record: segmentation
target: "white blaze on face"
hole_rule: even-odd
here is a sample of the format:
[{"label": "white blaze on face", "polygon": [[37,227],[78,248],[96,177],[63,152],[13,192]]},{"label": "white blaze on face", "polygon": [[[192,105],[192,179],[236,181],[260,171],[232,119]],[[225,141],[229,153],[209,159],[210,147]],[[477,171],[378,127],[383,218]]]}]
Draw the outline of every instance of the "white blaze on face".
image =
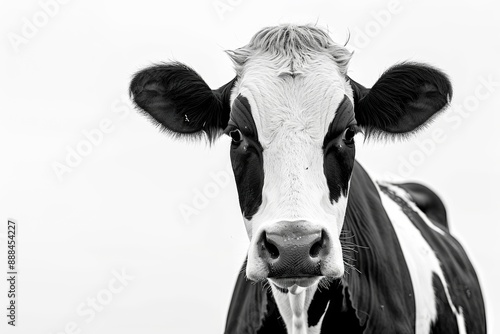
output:
[{"label": "white blaze on face", "polygon": [[264,183],[262,193],[262,204],[250,220],[245,220],[247,231],[251,240],[247,265],[247,277],[252,278],[263,278],[267,276],[266,266],[257,254],[257,237],[266,229],[279,221],[307,221],[312,227],[325,230],[330,238],[330,256],[322,264],[322,271],[334,275],[343,275],[342,253],[339,238],[344,218],[348,198],[341,196],[336,203],[330,203],[329,190],[324,172],[323,141],[340,103],[346,94],[352,101],[352,92],[350,86],[340,74],[334,61],[326,55],[316,55],[314,59],[304,64],[299,75],[280,75],[276,61],[262,55],[248,61],[233,92],[233,100],[239,93],[248,99],[257,131],[259,141],[263,148]]}]

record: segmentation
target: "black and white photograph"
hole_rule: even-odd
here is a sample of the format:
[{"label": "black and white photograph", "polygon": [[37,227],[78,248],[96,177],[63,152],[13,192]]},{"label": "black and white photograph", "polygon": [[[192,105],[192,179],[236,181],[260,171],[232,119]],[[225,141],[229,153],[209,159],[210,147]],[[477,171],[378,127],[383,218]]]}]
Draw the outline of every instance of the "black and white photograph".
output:
[{"label": "black and white photograph", "polygon": [[495,246],[500,237],[500,70],[499,5],[492,0],[463,1],[367,0],[354,1],[298,0],[88,1],[72,0],[22,0],[2,3],[0,11],[0,156],[0,276],[1,334],[128,334],[136,333],[313,334],[344,333],[447,334],[500,333],[500,253]]}]

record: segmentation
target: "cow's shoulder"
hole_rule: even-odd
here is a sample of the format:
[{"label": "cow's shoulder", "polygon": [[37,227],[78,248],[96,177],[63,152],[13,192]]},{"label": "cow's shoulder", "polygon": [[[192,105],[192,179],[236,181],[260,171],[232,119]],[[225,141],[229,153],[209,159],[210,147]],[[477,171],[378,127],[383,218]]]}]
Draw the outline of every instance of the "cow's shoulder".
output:
[{"label": "cow's shoulder", "polygon": [[353,170],[350,186],[349,198],[341,237],[344,259],[346,263],[346,273],[343,278],[343,284],[347,287],[351,304],[361,327],[366,328],[366,333],[386,332],[401,333],[408,333],[415,332],[415,302],[411,279],[401,247],[400,242],[383,204],[379,184],[373,180],[363,167],[356,161]]}]

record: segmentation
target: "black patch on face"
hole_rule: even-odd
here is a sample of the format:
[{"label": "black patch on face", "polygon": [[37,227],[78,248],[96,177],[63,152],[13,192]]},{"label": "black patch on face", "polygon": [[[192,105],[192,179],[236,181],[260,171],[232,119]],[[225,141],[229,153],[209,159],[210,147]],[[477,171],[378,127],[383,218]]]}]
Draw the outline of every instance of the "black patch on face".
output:
[{"label": "black patch on face", "polygon": [[246,98],[239,94],[233,104],[229,124],[225,131],[228,135],[235,131],[231,136],[238,139],[232,141],[230,152],[230,156],[236,183],[239,197],[240,207],[245,218],[250,220],[257,211],[262,202],[262,190],[264,182],[264,173],[263,164],[262,147],[259,142],[256,127],[251,112],[251,108]]},{"label": "black patch on face", "polygon": [[353,105],[345,95],[344,98],[340,104],[333,120],[330,125],[323,144],[324,164],[324,170],[330,194],[329,195],[330,201],[338,201],[341,195],[347,196],[349,180],[353,169],[355,153],[355,147],[353,141],[352,143],[345,141],[344,134],[347,128],[351,127],[353,131],[357,131]]}]

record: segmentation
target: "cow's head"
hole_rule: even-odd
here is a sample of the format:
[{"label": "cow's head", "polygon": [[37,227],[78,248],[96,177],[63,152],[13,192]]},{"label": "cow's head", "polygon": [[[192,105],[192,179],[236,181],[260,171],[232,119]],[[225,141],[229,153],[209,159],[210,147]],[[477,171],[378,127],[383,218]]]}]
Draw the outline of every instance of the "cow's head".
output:
[{"label": "cow's head", "polygon": [[427,65],[412,63],[403,63],[392,67],[383,74],[370,90],[347,77],[347,68],[351,55],[344,47],[333,42],[325,32],[314,26],[283,25],[264,29],[257,33],[246,47],[228,52],[236,66],[237,77],[217,90],[212,90],[196,72],[181,63],[169,63],[153,66],[136,74],[130,88],[135,103],[169,132],[176,135],[206,138],[211,142],[224,133],[232,138],[230,152],[241,208],[250,242],[247,260],[246,275],[253,280],[271,279],[273,283],[282,288],[306,287],[316,283],[322,277],[339,278],[345,272],[340,237],[345,215],[355,154],[354,136],[361,130],[369,137],[403,136],[420,128],[447,105],[451,95],[451,84],[443,73]]}]

